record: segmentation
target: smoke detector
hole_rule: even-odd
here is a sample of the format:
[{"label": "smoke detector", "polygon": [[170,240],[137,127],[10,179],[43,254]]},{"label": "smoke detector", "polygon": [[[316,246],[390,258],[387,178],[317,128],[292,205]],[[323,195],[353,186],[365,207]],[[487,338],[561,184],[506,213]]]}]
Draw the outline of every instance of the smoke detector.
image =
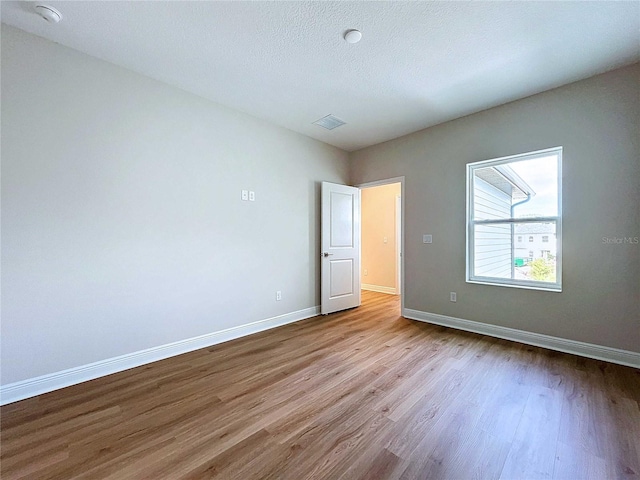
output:
[{"label": "smoke detector", "polygon": [[35,5],[35,11],[46,21],[49,23],[58,23],[62,19],[62,15],[58,10],[53,7],[46,5],[40,4]]},{"label": "smoke detector", "polygon": [[362,36],[362,34],[359,30],[353,29],[347,31],[344,35],[344,37],[345,41],[351,44],[353,44],[357,43],[361,40]]},{"label": "smoke detector", "polygon": [[344,121],[330,114],[312,123],[318,125],[328,130],[332,130],[347,123]]}]

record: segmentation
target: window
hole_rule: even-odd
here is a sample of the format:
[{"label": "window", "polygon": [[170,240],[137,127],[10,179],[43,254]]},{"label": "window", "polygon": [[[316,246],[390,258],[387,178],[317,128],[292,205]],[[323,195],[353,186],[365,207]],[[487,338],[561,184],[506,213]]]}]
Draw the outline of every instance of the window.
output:
[{"label": "window", "polygon": [[[467,164],[467,282],[557,291],[561,291],[561,230],[561,177],[562,147]],[[535,238],[545,243],[545,250],[532,251],[515,243],[516,237],[519,243],[526,237],[531,244]]]}]

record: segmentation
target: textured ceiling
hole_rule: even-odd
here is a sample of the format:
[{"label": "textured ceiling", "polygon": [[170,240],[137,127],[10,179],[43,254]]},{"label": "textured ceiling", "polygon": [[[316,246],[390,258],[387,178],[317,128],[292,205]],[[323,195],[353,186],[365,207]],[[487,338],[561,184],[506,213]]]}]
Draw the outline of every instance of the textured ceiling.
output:
[{"label": "textured ceiling", "polygon": [[[2,1],[0,10],[3,22],[146,75],[341,148],[352,151],[640,60],[640,2],[319,2],[146,2],[58,1],[42,2],[58,8],[65,18],[57,25],[49,25],[33,12],[33,3]],[[330,132],[311,123],[330,112],[348,123]],[[352,45],[341,39],[344,32],[355,27],[363,32],[362,42]]]}]

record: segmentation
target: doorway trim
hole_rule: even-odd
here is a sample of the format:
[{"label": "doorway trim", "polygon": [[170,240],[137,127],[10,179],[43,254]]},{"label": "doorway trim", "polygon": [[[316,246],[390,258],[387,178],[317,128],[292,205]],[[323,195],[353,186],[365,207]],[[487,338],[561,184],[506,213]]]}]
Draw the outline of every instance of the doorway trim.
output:
[{"label": "doorway trim", "polygon": [[398,267],[396,273],[397,293],[401,295],[402,287],[402,274],[403,270],[402,265],[402,227],[403,223],[402,218],[402,195],[396,195],[395,200],[396,223],[395,227],[396,247],[396,263]]},{"label": "doorway trim", "polygon": [[406,256],[405,251],[405,207],[406,203],[405,186],[405,176],[400,176],[353,185],[358,188],[361,189],[391,184],[397,183],[401,183],[401,196],[400,200],[401,208],[401,218],[400,233],[401,241],[400,250],[401,254],[400,271],[401,316],[404,316],[405,310],[405,287],[406,283],[405,270],[405,260]]}]

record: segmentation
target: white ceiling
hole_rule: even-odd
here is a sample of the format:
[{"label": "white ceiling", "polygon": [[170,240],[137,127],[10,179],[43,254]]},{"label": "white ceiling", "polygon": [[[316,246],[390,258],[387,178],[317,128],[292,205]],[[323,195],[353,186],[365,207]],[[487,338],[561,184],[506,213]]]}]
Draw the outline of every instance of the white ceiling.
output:
[{"label": "white ceiling", "polygon": [[[166,2],[43,1],[61,10],[63,21],[51,26],[33,12],[34,3],[2,1],[1,16],[3,22],[124,67],[341,148],[352,151],[640,60],[640,2],[585,2],[334,2],[330,1],[256,2]],[[348,123],[330,132],[311,123],[330,112]],[[359,28],[363,34],[362,42],[352,45],[341,39],[344,31]]]}]

